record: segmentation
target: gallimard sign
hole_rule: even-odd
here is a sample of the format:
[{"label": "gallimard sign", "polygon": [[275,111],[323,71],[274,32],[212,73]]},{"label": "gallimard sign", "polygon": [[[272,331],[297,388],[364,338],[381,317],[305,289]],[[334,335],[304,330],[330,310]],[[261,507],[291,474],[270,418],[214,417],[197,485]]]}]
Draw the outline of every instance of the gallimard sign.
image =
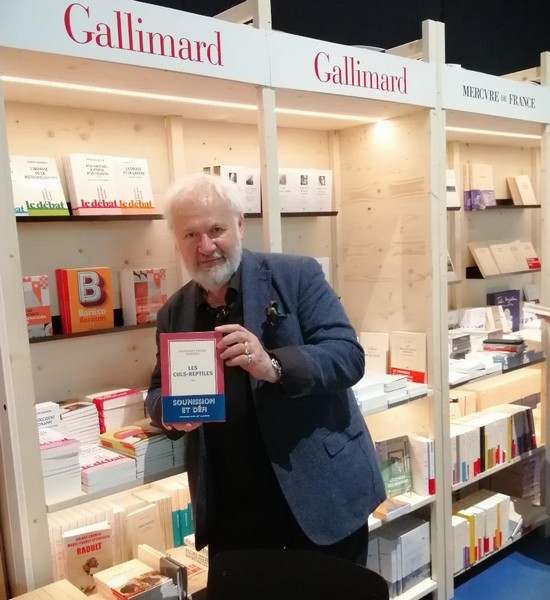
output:
[{"label": "gallimard sign", "polygon": [[463,69],[457,66],[448,65],[443,68],[442,79],[443,88],[442,97],[443,108],[505,117],[541,123],[550,123],[550,90],[537,85],[510,80]]},{"label": "gallimard sign", "polygon": [[217,332],[188,332],[186,333],[161,333],[159,337],[161,364],[162,408],[162,421],[167,424],[197,422],[225,421],[225,407],[223,362],[219,357],[216,347],[222,336]]},{"label": "gallimard sign", "polygon": [[79,2],[64,0],[1,0],[0,5],[0,46],[18,48],[156,68],[265,85],[269,83],[267,48],[267,32],[215,19],[128,0],[83,0]]},{"label": "gallimard sign", "polygon": [[269,38],[271,62],[272,86],[278,88],[299,89],[398,102],[423,106],[435,106],[435,71],[433,65],[419,61],[406,59],[360,48],[356,48],[272,31]]}]

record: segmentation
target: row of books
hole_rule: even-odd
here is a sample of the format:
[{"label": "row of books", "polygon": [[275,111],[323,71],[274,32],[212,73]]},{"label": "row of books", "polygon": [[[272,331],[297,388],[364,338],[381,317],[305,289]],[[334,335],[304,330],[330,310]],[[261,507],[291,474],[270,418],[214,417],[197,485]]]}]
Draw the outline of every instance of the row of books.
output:
[{"label": "row of books", "polygon": [[[186,537],[193,534],[193,523],[191,511],[189,490],[186,475],[182,473],[127,492],[120,493],[48,514],[48,520],[51,554],[55,579],[71,578],[69,571],[71,566],[67,558],[68,544],[67,540],[74,536],[74,531],[87,527],[90,534],[97,529],[109,539],[105,546],[110,545],[110,564],[118,564],[136,557],[138,545],[146,543],[160,551],[184,545]],[[189,556],[205,563],[204,552],[198,552],[194,547],[194,538],[188,538],[188,543],[193,544],[188,550]],[[177,530],[174,524],[177,520]]]},{"label": "row of books", "polygon": [[[156,210],[147,160],[143,158],[119,157],[104,155],[70,154],[62,158],[72,214],[78,215],[127,214],[154,214]],[[43,217],[65,215],[70,213],[55,158],[49,157],[10,156],[10,162],[15,214],[22,217],[33,216]]]},{"label": "row of books", "polygon": [[[463,165],[463,185],[464,205],[465,211],[475,211],[497,206],[492,164],[468,163]],[[507,177],[506,179],[513,205],[536,205],[537,202],[530,178],[526,173]],[[448,173],[447,177],[448,187],[452,176]]]},{"label": "row of books", "polygon": [[468,242],[468,247],[483,277],[488,277],[496,275],[539,270],[541,269],[541,262],[531,240],[525,240],[513,239],[515,240],[501,241]]},{"label": "row of books", "polygon": [[[332,187],[332,171],[328,170],[297,168],[279,168],[279,191],[280,209],[282,213],[291,212],[325,212],[333,210]],[[261,213],[260,169],[233,165],[217,165],[212,167],[203,167],[204,172],[218,175],[235,184],[243,195],[246,213]]]},{"label": "row of books", "polygon": [[391,332],[360,332],[359,340],[365,352],[365,373],[380,374],[405,375],[410,382],[421,383],[426,383],[426,332],[393,331]]},{"label": "row of books", "polygon": [[499,550],[514,535],[515,523],[510,520],[511,515],[510,496],[488,490],[479,490],[474,493],[454,503],[452,511],[454,574],[470,567],[483,558]]},{"label": "row of books", "polygon": [[518,404],[500,404],[485,410],[452,420],[450,426],[450,444],[452,468],[452,481],[453,485],[470,481],[486,471],[508,462],[537,447],[533,411],[531,407]]},{"label": "row of books", "polygon": [[398,521],[390,524],[369,536],[367,567],[381,575],[387,582],[391,599],[404,593],[422,581],[429,578],[431,569],[430,554],[430,526],[429,522],[412,515],[407,515]]},{"label": "row of books", "polygon": [[[112,271],[110,267],[90,267],[90,268],[56,269],[56,283],[62,332],[69,333],[114,327],[114,305]],[[166,272],[164,268],[147,267],[122,269],[119,274],[120,278],[120,303],[122,307],[123,321],[125,325],[143,324],[155,321],[158,312],[167,299]],[[23,287],[28,334],[29,338],[53,336],[49,280],[47,275],[23,276]]]}]

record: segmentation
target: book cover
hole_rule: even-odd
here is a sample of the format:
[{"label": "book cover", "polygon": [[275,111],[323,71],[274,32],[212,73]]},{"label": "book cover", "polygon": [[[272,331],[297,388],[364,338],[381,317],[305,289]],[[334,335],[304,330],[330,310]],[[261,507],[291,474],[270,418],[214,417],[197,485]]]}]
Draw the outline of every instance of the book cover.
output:
[{"label": "book cover", "polygon": [[70,154],[64,157],[65,171],[71,204],[72,214],[80,215],[122,214],[118,196],[113,157],[105,155]]},{"label": "book cover", "polygon": [[531,241],[519,241],[519,253],[521,256],[523,261],[523,270],[537,270],[541,268],[541,263]]},{"label": "book cover", "polygon": [[424,383],[426,376],[426,346],[427,342],[425,333],[417,332],[393,331],[390,335],[390,374],[405,375],[409,381],[420,383]]},{"label": "book cover", "polygon": [[521,312],[520,308],[521,290],[517,289],[511,289],[513,290],[508,290],[492,292],[487,293],[487,305],[493,305],[502,306],[506,318],[511,327],[510,326],[511,331],[518,331],[520,328],[520,320]]},{"label": "book cover", "polygon": [[109,449],[98,444],[89,444],[91,445],[82,446],[79,453],[79,461],[81,472],[82,487],[85,492],[90,492],[108,488],[136,480],[136,470],[135,461],[131,458]]},{"label": "book cover", "polygon": [[489,243],[474,243],[468,243],[468,247],[483,277],[487,277],[500,274],[500,270],[488,244]]},{"label": "book cover", "polygon": [[333,174],[331,170],[316,170],[313,172],[312,197],[312,202],[309,210],[316,212],[326,212],[331,211],[333,206],[332,197]]},{"label": "book cover", "polygon": [[129,549],[130,556],[137,557],[138,549],[138,544],[146,544],[160,551],[165,551],[166,549],[163,532],[163,525],[161,521],[159,508],[157,504],[149,504],[146,506],[126,514],[126,527],[128,535]]},{"label": "book cover", "polygon": [[514,205],[522,205],[523,203],[516,179],[513,175],[509,177],[506,177],[506,180],[511,197]]},{"label": "book cover", "polygon": [[459,196],[457,186],[456,174],[454,169],[446,169],[446,202],[447,208],[460,208],[461,205]]},{"label": "book cover", "polygon": [[471,210],[482,210],[491,206],[496,206],[496,198],[494,189],[493,174],[493,170],[492,165],[488,164],[472,163],[470,166],[470,182],[471,204]]},{"label": "book cover", "polygon": [[389,352],[389,334],[386,332],[360,332],[360,341],[365,353],[365,372],[372,373],[385,374],[388,372]]},{"label": "book cover", "polygon": [[112,157],[113,167],[117,198],[122,214],[155,214],[156,210],[147,160],[143,158],[119,157]]},{"label": "book cover", "polygon": [[536,205],[538,204],[532,185],[529,175],[518,175],[514,176],[515,183],[521,200],[521,204],[526,205]]},{"label": "book cover", "polygon": [[225,403],[223,362],[219,357],[216,346],[221,339],[221,332],[160,333],[159,340],[161,363],[162,397],[162,417],[164,423],[219,421],[225,421]]},{"label": "book cover", "polygon": [[175,588],[171,579],[163,575],[157,570],[153,570],[146,564],[136,559],[132,559],[94,574],[94,578],[96,582],[98,591],[102,597],[113,598],[117,600],[124,600],[128,598],[177,598],[177,595],[168,594],[168,588]]},{"label": "book cover", "polygon": [[525,271],[528,267],[521,248],[519,239],[518,240],[512,241],[497,243],[491,243],[490,248],[501,273],[515,273]]},{"label": "book cover", "polygon": [[156,321],[157,313],[167,300],[166,281],[166,269],[153,267],[151,268],[140,268],[124,269],[120,272],[121,290],[121,300],[124,324],[129,325],[143,324]]},{"label": "book cover", "polygon": [[87,596],[96,593],[96,585],[93,578],[94,573],[113,566],[113,551],[111,531],[111,527],[108,522],[104,521],[99,523],[65,531],[62,535],[65,566],[65,577]]},{"label": "book cover", "polygon": [[111,271],[110,267],[93,267],[88,268],[56,269],[56,280],[59,303],[59,307],[63,333],[73,333],[114,327],[113,294]]},{"label": "book cover", "polygon": [[156,438],[166,440],[166,434],[161,430],[155,428],[147,429],[137,425],[128,425],[121,427],[105,431],[100,434],[100,440],[102,445],[107,448],[111,448],[128,456],[135,457],[139,451],[139,446],[145,446]]},{"label": "book cover", "polygon": [[33,276],[22,276],[27,327],[28,338],[47,337],[53,334],[48,275],[35,275]]},{"label": "book cover", "polygon": [[38,216],[43,217],[63,215],[68,215],[69,211],[59,175],[55,159],[48,157],[10,156],[10,162],[13,196],[16,216]]},{"label": "book cover", "polygon": [[378,440],[374,443],[380,465],[386,492],[389,497],[393,497],[411,491],[412,487],[412,480],[410,460],[410,449],[408,435],[406,435]]},{"label": "book cover", "polygon": [[37,426],[39,429],[44,427],[52,429],[59,429],[61,421],[60,412],[60,407],[56,402],[47,401],[35,405],[36,410]]},{"label": "book cover", "polygon": [[253,213],[257,214],[261,212],[260,168],[256,168],[230,165],[217,165],[212,167],[212,173],[232,182],[236,185],[244,200],[244,212],[249,214]]}]

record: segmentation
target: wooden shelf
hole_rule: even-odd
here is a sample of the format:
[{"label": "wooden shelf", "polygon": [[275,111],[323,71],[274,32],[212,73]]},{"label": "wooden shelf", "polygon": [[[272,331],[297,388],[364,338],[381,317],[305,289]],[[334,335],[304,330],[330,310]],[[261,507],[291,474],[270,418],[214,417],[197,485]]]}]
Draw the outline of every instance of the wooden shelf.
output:
[{"label": "wooden shelf", "polygon": [[60,222],[80,222],[111,221],[140,221],[163,220],[164,218],[162,214],[138,214],[134,215],[87,215],[83,216],[73,215],[68,215],[45,217],[26,217],[16,216],[16,223],[37,223]]},{"label": "wooden shelf", "polygon": [[546,357],[542,357],[544,358],[537,359],[524,364],[519,365],[498,371],[496,372],[479,375],[478,377],[471,377],[463,381],[450,385],[448,389],[454,389],[466,385],[470,383],[479,381],[493,377],[495,377],[514,371],[525,368],[542,363],[546,361]]},{"label": "wooden shelf", "polygon": [[517,275],[520,274],[533,273],[540,272],[542,269],[532,269],[523,271],[506,273],[501,273],[485,277],[481,273],[481,272],[476,264],[475,266],[466,266],[466,279],[492,279],[500,277]]},{"label": "wooden shelf", "polygon": [[529,205],[514,205],[512,199],[497,199],[496,202],[497,202],[496,206],[488,206],[483,209],[478,210],[464,211],[468,214],[478,213],[482,213],[487,210],[504,209],[532,209],[541,208],[541,204]]},{"label": "wooden shelf", "polygon": [[[315,212],[283,212],[279,215],[283,218],[290,217],[314,217],[337,216],[339,211],[319,211]],[[246,213],[244,218],[262,218],[262,213]]]},{"label": "wooden shelf", "polygon": [[133,325],[123,325],[122,313],[122,309],[114,309],[114,320],[115,326],[112,328],[100,329],[74,333],[62,333],[61,326],[61,321],[60,317],[56,315],[52,317],[52,327],[55,335],[46,337],[30,338],[28,343],[33,344],[75,338],[115,333],[143,329],[156,328],[156,321],[143,324]]},{"label": "wooden shelf", "polygon": [[449,212],[453,211],[457,211],[461,210],[462,207],[457,207],[453,206],[451,207],[447,206],[446,210]]}]

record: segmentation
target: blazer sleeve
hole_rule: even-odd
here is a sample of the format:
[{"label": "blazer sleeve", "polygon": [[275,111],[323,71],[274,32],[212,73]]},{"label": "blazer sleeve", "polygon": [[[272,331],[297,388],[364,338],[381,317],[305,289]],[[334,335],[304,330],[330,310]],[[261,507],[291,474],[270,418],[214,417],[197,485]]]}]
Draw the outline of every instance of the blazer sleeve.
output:
[{"label": "blazer sleeve", "polygon": [[289,307],[296,315],[289,315],[292,321],[284,326],[298,328],[300,343],[291,343],[268,350],[279,360],[283,370],[283,376],[280,385],[284,394],[295,397],[333,392],[349,388],[357,382],[364,374],[365,359],[363,350],[340,301],[326,280],[319,264],[313,259],[303,259],[297,272],[293,269],[293,279],[298,278],[292,301],[294,306]]}]

